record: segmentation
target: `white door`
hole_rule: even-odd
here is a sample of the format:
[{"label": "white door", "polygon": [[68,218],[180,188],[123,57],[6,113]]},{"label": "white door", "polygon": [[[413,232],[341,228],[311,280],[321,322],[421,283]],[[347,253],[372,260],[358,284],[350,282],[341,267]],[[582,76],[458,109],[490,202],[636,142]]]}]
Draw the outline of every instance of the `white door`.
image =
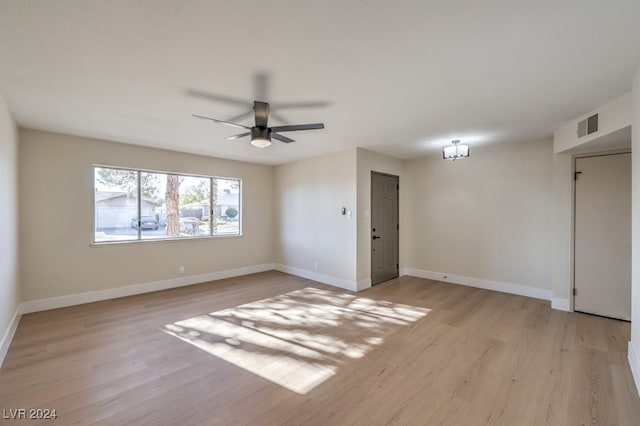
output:
[{"label": "white door", "polygon": [[575,263],[574,286],[575,290],[574,310],[630,321],[631,303],[631,153],[620,154],[597,156],[576,159],[574,259]]},{"label": "white door", "polygon": [[398,277],[399,273],[399,228],[398,215],[399,205],[398,201],[399,187],[399,177],[372,172],[371,179],[371,222],[372,226],[371,259],[371,277],[373,285]]}]

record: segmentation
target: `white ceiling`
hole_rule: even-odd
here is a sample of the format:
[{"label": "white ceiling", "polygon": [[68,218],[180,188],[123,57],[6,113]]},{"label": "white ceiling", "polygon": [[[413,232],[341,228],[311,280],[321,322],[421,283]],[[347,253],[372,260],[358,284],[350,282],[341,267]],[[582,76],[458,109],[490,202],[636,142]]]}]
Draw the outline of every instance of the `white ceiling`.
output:
[{"label": "white ceiling", "polygon": [[[365,0],[319,1],[285,0],[187,1],[169,0],[0,0],[0,90],[20,126],[274,165],[355,146],[359,146],[404,159],[421,156],[459,139],[473,147],[485,144],[548,138],[557,127],[627,92],[640,62],[640,1],[636,0],[466,0],[415,1]],[[323,121],[327,129],[286,134],[298,142],[288,145],[277,142],[265,150],[252,147],[247,139],[223,141],[236,129],[190,117],[192,113],[228,120],[250,108],[195,96],[188,91],[197,91],[250,102],[262,92],[274,111],[289,124]],[[278,104],[320,102],[327,106],[277,110]],[[272,115],[270,124],[280,123]]]}]

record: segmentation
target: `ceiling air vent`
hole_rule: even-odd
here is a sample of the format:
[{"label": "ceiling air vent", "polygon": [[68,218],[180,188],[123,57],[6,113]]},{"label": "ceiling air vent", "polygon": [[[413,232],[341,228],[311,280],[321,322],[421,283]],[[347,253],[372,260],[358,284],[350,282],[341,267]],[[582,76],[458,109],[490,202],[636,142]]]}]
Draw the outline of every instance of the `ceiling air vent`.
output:
[{"label": "ceiling air vent", "polygon": [[578,122],[577,129],[577,137],[580,138],[589,135],[598,131],[598,115],[597,113],[584,120]]}]

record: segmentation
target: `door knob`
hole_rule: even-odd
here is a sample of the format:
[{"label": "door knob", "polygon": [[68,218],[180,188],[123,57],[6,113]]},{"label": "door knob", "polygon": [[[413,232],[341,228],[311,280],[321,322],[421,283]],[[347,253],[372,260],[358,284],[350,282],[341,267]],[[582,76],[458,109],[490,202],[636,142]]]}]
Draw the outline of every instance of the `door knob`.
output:
[{"label": "door knob", "polygon": [[371,238],[373,238],[373,240],[379,239],[382,237],[376,236],[375,235]]}]

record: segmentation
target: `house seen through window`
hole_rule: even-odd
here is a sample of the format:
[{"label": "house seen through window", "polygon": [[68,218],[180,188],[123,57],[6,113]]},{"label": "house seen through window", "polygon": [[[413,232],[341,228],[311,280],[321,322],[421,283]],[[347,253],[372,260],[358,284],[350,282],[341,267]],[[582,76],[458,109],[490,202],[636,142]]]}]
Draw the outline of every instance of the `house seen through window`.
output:
[{"label": "house seen through window", "polygon": [[94,242],[112,242],[202,237],[224,235],[239,235],[241,231],[241,183],[240,179],[183,175],[106,167],[94,166]]}]

